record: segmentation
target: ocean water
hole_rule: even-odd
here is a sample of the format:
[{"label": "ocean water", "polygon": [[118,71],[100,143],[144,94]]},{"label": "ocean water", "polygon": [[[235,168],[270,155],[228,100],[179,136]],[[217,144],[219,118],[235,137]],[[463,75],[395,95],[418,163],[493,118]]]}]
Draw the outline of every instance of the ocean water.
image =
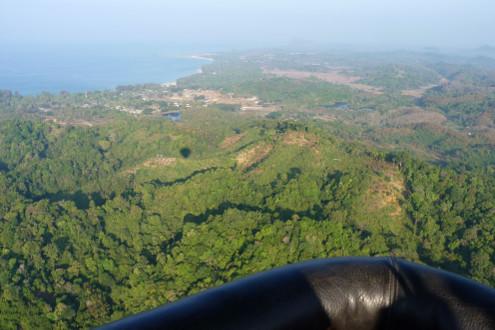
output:
[{"label": "ocean water", "polygon": [[202,59],[192,58],[193,52],[174,49],[163,49],[134,46],[121,46],[111,47],[107,46],[91,47],[31,47],[9,47],[0,49],[0,90],[5,89],[18,92],[24,95],[34,95],[42,92],[59,93],[60,91],[77,92],[96,90],[112,89],[120,85],[169,82],[196,72],[210,61]]}]

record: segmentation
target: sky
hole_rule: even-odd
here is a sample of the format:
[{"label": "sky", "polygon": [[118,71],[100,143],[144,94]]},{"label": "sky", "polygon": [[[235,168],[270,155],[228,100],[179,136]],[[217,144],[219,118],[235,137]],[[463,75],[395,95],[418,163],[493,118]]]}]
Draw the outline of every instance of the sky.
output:
[{"label": "sky", "polygon": [[470,48],[485,45],[495,45],[495,0],[275,0],[22,0],[0,0],[0,44],[126,44],[135,43],[213,47],[247,48],[265,46],[279,46],[302,41],[326,45],[385,46],[396,47],[440,47]]}]

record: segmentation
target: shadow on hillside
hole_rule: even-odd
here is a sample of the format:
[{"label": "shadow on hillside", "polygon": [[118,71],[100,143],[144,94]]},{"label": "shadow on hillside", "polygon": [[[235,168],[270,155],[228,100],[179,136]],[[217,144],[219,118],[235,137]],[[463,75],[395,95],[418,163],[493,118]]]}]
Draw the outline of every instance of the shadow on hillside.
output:
[{"label": "shadow on hillside", "polygon": [[100,193],[94,192],[89,194],[80,190],[73,193],[58,192],[56,193],[50,193],[40,196],[34,197],[33,200],[38,201],[43,199],[47,199],[51,202],[70,201],[74,202],[78,209],[85,210],[89,208],[92,200],[96,206],[102,206],[106,201]]},{"label": "shadow on hillside", "polygon": [[191,151],[192,152],[190,148],[186,147],[180,149],[180,153],[182,157],[187,159],[191,155]]},{"label": "shadow on hillside", "polygon": [[295,217],[301,218],[306,217],[311,217],[309,218],[320,220],[324,218],[323,210],[319,206],[315,206],[311,209],[304,211],[296,211],[288,209],[280,208],[271,209],[266,207],[259,207],[241,203],[223,202],[218,207],[207,210],[203,213],[196,215],[189,213],[184,218],[184,223],[191,223],[200,224],[206,222],[209,217],[222,215],[227,209],[234,209],[247,212],[257,212],[265,214],[269,214],[271,218],[276,220],[287,221]]},{"label": "shadow on hillside", "polygon": [[196,176],[202,174],[218,169],[220,167],[210,167],[208,168],[201,169],[193,172],[189,175],[183,178],[181,178],[171,181],[162,181],[158,179],[157,179],[150,181],[151,184],[156,187],[166,187],[184,183]]}]

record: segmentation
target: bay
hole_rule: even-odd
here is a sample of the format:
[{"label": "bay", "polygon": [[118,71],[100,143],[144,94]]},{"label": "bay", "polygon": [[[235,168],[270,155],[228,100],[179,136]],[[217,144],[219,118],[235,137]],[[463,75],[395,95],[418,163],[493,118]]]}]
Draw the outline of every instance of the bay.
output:
[{"label": "bay", "polygon": [[100,46],[81,47],[49,47],[37,46],[9,47],[0,49],[0,90],[16,91],[23,95],[34,95],[43,92],[58,93],[62,91],[73,92],[80,92],[96,90],[112,89],[120,85],[170,82],[199,71],[201,67],[210,61],[190,55],[195,53],[178,49],[140,46]]}]

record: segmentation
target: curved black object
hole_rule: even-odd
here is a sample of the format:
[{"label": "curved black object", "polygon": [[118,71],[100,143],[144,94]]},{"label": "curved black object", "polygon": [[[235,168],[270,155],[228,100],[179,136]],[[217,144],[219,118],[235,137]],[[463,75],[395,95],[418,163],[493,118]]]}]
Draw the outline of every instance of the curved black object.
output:
[{"label": "curved black object", "polygon": [[258,274],[140,314],[106,325],[100,329],[322,329],[450,329],[495,329],[495,290],[472,281],[450,273],[392,258],[337,258],[301,263]]}]

